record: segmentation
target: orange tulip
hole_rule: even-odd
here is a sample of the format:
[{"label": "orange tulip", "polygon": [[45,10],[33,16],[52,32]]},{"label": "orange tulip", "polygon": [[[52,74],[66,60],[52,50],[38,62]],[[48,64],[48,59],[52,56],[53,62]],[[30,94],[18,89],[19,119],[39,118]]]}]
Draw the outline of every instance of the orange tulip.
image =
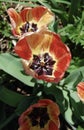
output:
[{"label": "orange tulip", "polygon": [[60,124],[59,119],[58,117],[60,113],[58,105],[51,100],[47,99],[42,99],[38,101],[38,103],[32,105],[24,112],[22,114],[19,119],[19,126],[20,126],[18,130],[59,130],[59,128]]},{"label": "orange tulip", "polygon": [[80,100],[84,102],[84,82],[80,82],[77,86],[77,92],[80,99]]},{"label": "orange tulip", "polygon": [[53,13],[48,9],[46,7],[40,6],[38,6],[34,8],[27,7],[29,8],[25,8],[19,13],[17,13],[15,9],[11,8],[8,9],[7,12],[9,16],[12,26],[12,29],[13,35],[19,37],[26,33],[34,32],[39,30],[40,29],[44,27],[47,27],[50,22],[54,20],[54,18],[55,18]]},{"label": "orange tulip", "polygon": [[19,40],[16,45],[15,47],[15,51],[22,59],[23,57],[22,63],[23,61],[23,66],[25,70],[26,73],[34,77],[35,78],[44,80],[50,82],[59,82],[62,78],[64,75],[65,71],[68,67],[70,63],[71,58],[71,54],[68,47],[63,43],[58,35],[52,32],[47,30],[43,31],[42,30],[39,32],[37,32],[30,35],[27,35]]}]

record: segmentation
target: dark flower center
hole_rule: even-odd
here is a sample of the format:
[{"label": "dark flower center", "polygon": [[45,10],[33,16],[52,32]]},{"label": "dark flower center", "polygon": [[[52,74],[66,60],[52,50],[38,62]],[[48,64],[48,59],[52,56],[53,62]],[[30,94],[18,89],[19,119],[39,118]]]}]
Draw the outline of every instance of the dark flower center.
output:
[{"label": "dark flower center", "polygon": [[20,27],[21,32],[22,34],[28,32],[35,32],[38,28],[37,29],[37,24],[33,23],[26,22],[22,27]]},{"label": "dark flower center", "polygon": [[49,118],[49,116],[47,112],[47,108],[44,108],[40,107],[38,108],[34,108],[33,110],[28,116],[30,119],[32,123],[32,126],[38,126],[39,124],[40,128],[44,128],[45,124],[48,122]]},{"label": "dark flower center", "polygon": [[38,75],[44,75],[42,74],[47,75],[52,75],[53,69],[53,65],[54,65],[56,61],[54,61],[50,55],[47,53],[42,54],[44,55],[38,55],[40,56],[34,55],[33,56],[33,60],[30,66],[31,69],[35,71]]}]

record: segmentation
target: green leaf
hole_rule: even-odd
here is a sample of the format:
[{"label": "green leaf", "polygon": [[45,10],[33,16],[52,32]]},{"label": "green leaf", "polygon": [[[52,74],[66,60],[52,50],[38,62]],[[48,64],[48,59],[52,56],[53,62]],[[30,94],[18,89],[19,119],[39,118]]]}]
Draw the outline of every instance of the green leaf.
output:
[{"label": "green leaf", "polygon": [[52,97],[52,94],[55,98],[56,102],[59,106],[61,114],[63,115],[65,119],[68,123],[73,125],[74,123],[72,117],[72,113],[73,115],[71,108],[70,107],[69,100],[68,91],[65,90],[59,86],[58,86],[55,84],[51,85],[50,87],[46,87],[45,85],[44,90],[45,94],[49,97],[50,94]]},{"label": "green leaf", "polygon": [[74,89],[78,83],[82,81],[83,79],[84,81],[84,67],[79,67],[81,68],[74,70],[76,71],[71,72],[69,76],[66,78],[65,77],[64,86],[68,87],[66,88],[68,89]]},{"label": "green leaf", "polygon": [[28,97],[24,97],[22,101],[21,101],[17,107],[17,110],[16,108],[15,112],[18,116],[22,114],[29,106],[37,102],[38,101],[38,97],[36,96],[26,96]]},{"label": "green leaf", "polygon": [[4,103],[0,101],[0,107],[1,105],[0,110],[0,124],[2,124],[2,123],[5,119],[6,118],[5,109],[5,104]]},{"label": "green leaf", "polygon": [[[68,91],[64,90],[62,90],[63,92],[64,99],[66,99],[67,103],[67,108],[63,114],[66,120],[69,124],[73,125],[74,123],[72,116],[73,115],[72,110],[70,106],[70,105],[69,101],[70,103],[69,99],[69,95]],[[63,105],[63,107],[64,107],[64,106]]]},{"label": "green leaf", "polygon": [[78,10],[80,7],[80,2],[82,1],[78,0],[71,0],[71,4],[69,17],[69,22],[73,23],[74,19],[73,20],[73,15],[76,16],[78,15]]},{"label": "green leaf", "polygon": [[84,128],[83,128],[80,126],[78,126],[77,130],[84,130]]},{"label": "green leaf", "polygon": [[21,103],[21,101],[24,97],[24,95],[19,94],[8,89],[2,86],[0,86],[1,87],[0,90],[0,100],[5,103],[11,106],[16,107],[17,106],[20,101]]},{"label": "green leaf", "polygon": [[54,97],[55,99],[57,104],[59,105],[61,113],[65,113],[64,112],[67,108],[67,103],[64,97],[63,92],[58,85],[57,87],[56,84],[54,84],[49,87],[46,87],[45,85],[44,89],[44,93],[49,97],[49,95],[55,96]]},{"label": "green leaf", "polygon": [[2,130],[2,128],[3,128],[15,118],[16,118],[17,114],[16,116],[16,113],[13,113],[13,114],[3,121],[4,122],[0,124],[0,130]]},{"label": "green leaf", "polygon": [[49,27],[49,31],[50,30],[57,33],[58,25],[58,20],[56,21],[52,21],[54,22],[50,23],[48,29]]},{"label": "green leaf", "polygon": [[[75,123],[79,124],[84,122],[84,103],[81,101],[80,100],[77,94],[78,93],[74,91],[70,91],[70,100],[73,113],[73,116]],[[81,108],[81,109],[80,110],[80,108]]]},{"label": "green leaf", "polygon": [[30,81],[32,80],[32,77],[25,74],[23,74],[23,68],[21,63],[21,59],[14,56],[8,53],[3,53],[5,54],[0,54],[0,69],[1,69],[7,73],[11,75],[25,84],[30,86],[33,87],[34,86],[34,82]]},{"label": "green leaf", "polygon": [[[32,7],[34,7],[38,5],[34,3],[35,4],[29,3],[30,1],[25,0],[21,2],[22,1],[10,0],[0,0],[0,1],[5,2],[18,4],[25,5]],[[37,2],[37,0],[34,1],[34,0],[31,1]]]}]

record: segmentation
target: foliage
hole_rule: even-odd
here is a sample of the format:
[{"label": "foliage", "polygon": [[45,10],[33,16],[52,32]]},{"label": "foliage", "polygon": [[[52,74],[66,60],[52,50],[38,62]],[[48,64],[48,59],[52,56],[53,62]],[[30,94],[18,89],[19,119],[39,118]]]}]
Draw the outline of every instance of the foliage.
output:
[{"label": "foliage", "polygon": [[[84,8],[84,1],[80,0],[47,0],[15,0],[0,0],[0,20],[1,18],[0,27],[0,80],[0,130],[11,130],[11,128],[14,130],[18,129],[18,117],[31,105],[37,102],[39,99],[46,98],[50,99],[54,101],[59,105],[60,111],[61,113],[59,119],[60,117],[61,125],[60,130],[69,130],[67,129],[74,130],[84,130],[84,104],[79,98],[77,94],[77,91],[76,87],[78,83],[82,81],[84,82],[84,28],[84,11],[82,11]],[[65,74],[64,78],[58,83],[48,83],[41,80],[37,80],[28,75],[25,74],[21,63],[21,59],[16,56],[13,49],[14,44],[15,42],[16,44],[17,40],[13,35],[12,37],[9,19],[6,11],[10,7],[16,8],[18,10],[21,8],[28,6],[34,7],[38,5],[42,5],[47,7],[51,10],[52,10],[55,15],[55,23],[54,21],[49,25],[49,29],[59,34],[64,42],[68,45],[71,51],[72,55],[72,60],[70,66]],[[12,128],[11,126],[12,123]]]},{"label": "foliage", "polygon": [[67,38],[73,42],[71,43],[75,43],[76,45],[79,44],[82,46],[83,46],[84,49],[84,41],[83,43],[84,39],[83,40],[84,36],[84,12],[82,12],[82,16],[83,17],[79,18],[74,17],[74,24],[69,24],[63,28],[59,30],[59,32],[62,37],[66,37],[67,40]]}]

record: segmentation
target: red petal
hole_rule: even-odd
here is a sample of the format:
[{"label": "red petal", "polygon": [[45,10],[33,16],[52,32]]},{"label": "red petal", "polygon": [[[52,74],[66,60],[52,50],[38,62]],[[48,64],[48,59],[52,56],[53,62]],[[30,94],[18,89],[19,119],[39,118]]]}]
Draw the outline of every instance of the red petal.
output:
[{"label": "red petal", "polygon": [[8,14],[12,25],[12,32],[14,36],[19,36],[20,35],[20,31],[18,27],[23,23],[23,22],[20,16],[16,11],[15,9],[11,8],[10,7],[7,11]]},{"label": "red petal", "polygon": [[61,72],[61,71],[57,69],[54,73],[55,79],[54,77],[54,82],[56,82],[56,83],[60,81],[64,75],[64,72]]},{"label": "red petal", "polygon": [[56,124],[52,121],[50,121],[49,124],[49,130],[59,130]]},{"label": "red petal", "polygon": [[50,50],[51,54],[53,54],[57,61],[56,68],[55,72],[54,73],[55,78],[56,76],[55,81],[58,82],[60,81],[64,74],[64,72],[68,67],[70,63],[71,59],[71,54],[69,48],[63,43],[58,35],[54,34],[53,33],[53,38],[51,43]]},{"label": "red petal", "polygon": [[46,8],[41,6],[37,6],[39,7],[31,8],[26,8],[21,11],[20,16],[22,17],[23,21],[29,21],[34,19],[34,20],[38,21],[42,16],[46,10]]},{"label": "red petal", "polygon": [[11,8],[10,7],[7,11],[8,15],[9,15],[11,23],[13,27],[14,28],[22,23],[22,20],[20,16],[16,11],[15,9]]},{"label": "red petal", "polygon": [[65,71],[68,67],[70,63],[71,58],[69,54],[66,54],[65,56],[58,60],[57,68],[60,68],[61,71]]},{"label": "red petal", "polygon": [[30,130],[31,128],[28,123],[29,122],[24,122],[24,124],[20,125],[19,129],[17,130]]},{"label": "red petal", "polygon": [[37,102],[40,103],[45,103],[47,105],[51,104],[52,102],[53,104],[53,101],[49,99],[41,99]]},{"label": "red petal", "polygon": [[20,15],[23,21],[25,22],[26,21],[30,21],[32,18],[31,12],[32,8],[24,8],[20,13]]},{"label": "red petal", "polygon": [[43,15],[47,9],[45,7],[39,6],[32,9],[32,15],[37,22]]},{"label": "red petal", "polygon": [[19,40],[16,45],[15,48],[15,52],[22,58],[28,60],[31,58],[32,54],[32,52],[28,45],[28,41],[26,41],[26,38],[22,38],[24,39]]},{"label": "red petal", "polygon": [[53,37],[52,42],[50,47],[50,51],[52,54],[53,52],[57,60],[58,59],[62,57],[67,54],[69,54],[71,57],[70,53],[69,48],[62,42],[60,38],[57,34],[53,34]]},{"label": "red petal", "polygon": [[68,67],[70,63],[71,59],[71,58],[70,54],[66,54],[65,56],[59,59],[58,59],[57,63],[58,61],[57,66],[57,67],[54,73],[54,75],[56,78],[56,82],[59,82],[62,78],[64,75],[65,71]]}]

